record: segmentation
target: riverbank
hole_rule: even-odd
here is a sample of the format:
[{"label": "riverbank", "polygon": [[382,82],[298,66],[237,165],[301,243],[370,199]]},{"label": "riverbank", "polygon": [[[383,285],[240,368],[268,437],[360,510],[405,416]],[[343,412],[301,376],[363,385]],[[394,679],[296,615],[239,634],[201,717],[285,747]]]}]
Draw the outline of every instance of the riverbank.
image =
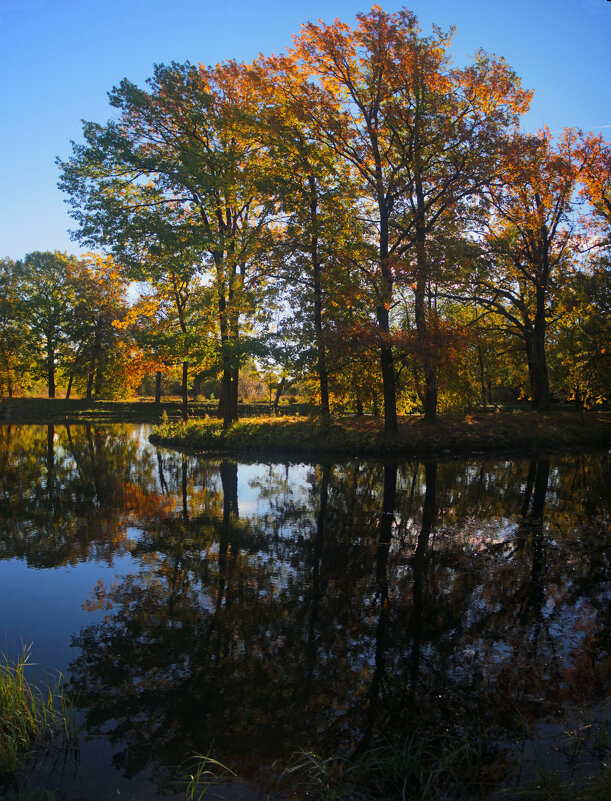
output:
[{"label": "riverbank", "polygon": [[[115,423],[120,422],[143,423],[159,423],[163,419],[182,420],[182,405],[180,400],[176,398],[164,400],[160,403],[156,403],[152,400],[105,400],[30,398],[16,398],[0,400],[0,423],[79,423],[96,422]],[[218,402],[213,400],[202,400],[189,402],[189,415],[194,418],[217,417]],[[240,404],[241,416],[255,416],[269,413],[269,404]],[[285,404],[280,407],[282,414],[288,415],[307,412],[308,408],[306,404]]]},{"label": "riverbank", "polygon": [[392,457],[460,454],[484,452],[528,452],[560,448],[611,447],[611,412],[591,412],[585,413],[555,412],[547,414],[522,412],[517,413],[481,413],[442,416],[434,423],[425,422],[421,417],[407,416],[399,418],[399,431],[395,434],[386,434],[380,418],[347,417],[336,420],[330,426],[322,426],[315,420],[296,417],[246,419],[238,422],[224,432],[218,420],[195,420],[184,423],[167,422],[157,427],[149,438],[153,444],[175,447],[194,452],[219,452],[262,455],[306,456],[324,454],[339,454],[350,456]]}]

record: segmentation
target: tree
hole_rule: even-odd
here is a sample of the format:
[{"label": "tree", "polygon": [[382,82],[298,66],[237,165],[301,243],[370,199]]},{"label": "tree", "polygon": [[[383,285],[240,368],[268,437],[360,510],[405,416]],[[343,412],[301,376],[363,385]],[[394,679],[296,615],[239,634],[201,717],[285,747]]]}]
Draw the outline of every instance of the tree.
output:
[{"label": "tree", "polygon": [[293,330],[298,338],[303,361],[310,361],[318,379],[321,420],[328,423],[330,417],[330,378],[336,367],[330,360],[330,351],[337,336],[338,319],[350,304],[355,287],[354,276],[349,268],[350,256],[361,245],[357,222],[358,216],[356,198],[351,192],[350,176],[331,147],[318,140],[308,124],[300,91],[300,77],[289,60],[273,57],[257,61],[249,74],[254,87],[262,96],[261,107],[265,110],[260,123],[261,136],[269,155],[271,166],[270,177],[278,188],[279,212],[275,219],[277,233],[270,256],[271,269],[285,291],[284,300],[293,310]]},{"label": "tree", "polygon": [[58,359],[63,355],[67,339],[67,325],[74,298],[74,289],[72,281],[77,263],[75,257],[57,251],[53,252],[33,252],[26,255],[23,261],[18,263],[17,269],[23,297],[23,306],[25,318],[28,322],[28,336],[26,345],[31,351],[39,370],[46,376],[49,398],[54,398],[56,391],[56,372]]},{"label": "tree", "polygon": [[596,137],[592,134],[581,134],[580,140],[580,153],[582,164],[579,177],[582,183],[582,194],[589,202],[594,214],[606,227],[606,235],[608,240],[611,235],[611,143],[605,141],[602,136]]},{"label": "tree", "polygon": [[583,270],[570,275],[562,288],[559,299],[558,329],[554,338],[553,360],[557,377],[557,382],[578,410],[609,401],[611,384],[611,353],[608,346],[611,341],[611,271],[605,258],[595,260],[588,271]]},{"label": "tree", "polygon": [[73,294],[72,306],[68,313],[65,327],[67,343],[61,372],[68,378],[66,397],[69,398],[75,379],[88,400],[103,395],[110,396],[122,395],[139,382],[142,372],[142,363],[136,348],[122,324],[128,312],[126,297],[127,283],[118,266],[111,258],[91,253],[76,262],[71,278]]},{"label": "tree", "polygon": [[574,144],[574,132],[567,129],[555,148],[549,131],[545,130],[535,136],[517,135],[509,142],[502,163],[502,181],[491,187],[489,197],[491,216],[485,226],[482,258],[475,260],[476,269],[472,277],[471,302],[499,315],[504,321],[505,330],[521,340],[527,359],[533,409],[543,411],[550,409],[550,392],[546,351],[546,335],[548,324],[553,318],[553,309],[561,279],[576,267],[576,249],[575,222],[573,214],[578,165]]},{"label": "tree", "polygon": [[240,317],[245,312],[247,273],[257,251],[258,238],[267,217],[267,207],[261,187],[265,180],[261,150],[248,136],[247,118],[251,102],[241,67],[233,62],[213,68],[195,67],[189,64],[156,67],[147,92],[125,80],[110,93],[111,104],[120,111],[120,119],[103,125],[84,123],[85,145],[73,145],[73,157],[60,165],[63,174],[59,186],[69,193],[73,216],[81,224],[76,234],[81,241],[110,248],[117,259],[127,264],[150,263],[155,257],[177,259],[187,249],[191,265],[194,253],[199,253],[202,273],[208,275],[214,292],[223,364],[223,394],[224,425],[229,426],[237,414],[237,358]]},{"label": "tree", "polygon": [[[459,202],[475,194],[490,177],[502,130],[528,107],[530,94],[520,89],[518,79],[503,61],[478,53],[474,64],[463,70],[450,69],[447,51],[452,36],[435,28],[431,37],[422,37],[414,14],[404,9],[391,16],[375,6],[368,14],[358,14],[355,30],[337,20],[332,26],[307,24],[296,41],[291,56],[307,79],[302,82],[303,103],[317,136],[348,164],[361,193],[362,213],[368,218],[373,263],[368,273],[374,293],[384,397],[385,430],[396,431],[395,369],[391,336],[391,314],[394,285],[410,267],[414,279],[417,330],[423,344],[429,339],[425,299],[433,268],[427,255],[427,240],[445,217],[453,215]],[[437,401],[436,371],[433,363],[426,372],[425,416],[435,418]],[[408,253],[414,264],[407,264]]]},{"label": "tree", "polygon": [[22,305],[23,300],[19,280],[19,271],[14,261],[8,258],[2,258],[0,262],[0,398],[6,393],[12,399],[16,383],[29,367],[27,355],[24,345],[27,330]]}]

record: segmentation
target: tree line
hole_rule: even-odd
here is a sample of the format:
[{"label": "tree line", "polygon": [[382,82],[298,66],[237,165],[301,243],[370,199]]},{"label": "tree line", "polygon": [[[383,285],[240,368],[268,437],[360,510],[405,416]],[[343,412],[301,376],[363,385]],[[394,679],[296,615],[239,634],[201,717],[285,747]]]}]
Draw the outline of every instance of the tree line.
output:
[{"label": "tree line", "polygon": [[[117,319],[105,328],[89,319],[65,335],[67,373],[90,394],[110,366],[114,353],[158,372],[180,364],[185,417],[189,382],[195,371],[206,370],[220,377],[220,409],[226,427],[238,418],[240,367],[249,359],[273,365],[279,383],[298,377],[312,381],[323,421],[340,401],[358,412],[383,410],[386,431],[396,431],[398,413],[418,409],[432,421],[440,410],[488,403],[496,385],[521,387],[535,409],[547,410],[554,396],[590,404],[609,400],[609,255],[611,211],[611,145],[602,138],[567,128],[555,139],[546,128],[533,135],[518,131],[532,96],[506,61],[480,50],[466,67],[455,67],[450,58],[452,31],[423,34],[413,13],[405,9],[390,15],[377,6],[357,16],[356,23],[306,24],[284,56],[260,57],[250,65],[231,61],[210,67],[174,63],[156,66],[144,89],[125,79],[108,94],[115,116],[105,124],[83,123],[83,140],[59,166],[80,243],[109,253],[84,260],[101,287],[112,272],[116,295],[101,289],[109,315],[112,296]],[[46,361],[51,395],[56,344],[31,315],[25,321]],[[49,254],[30,254],[17,270],[3,263],[3,271],[35,288],[35,262],[49,263]],[[25,342],[26,334],[10,321],[2,329],[3,382],[10,373],[11,336]],[[142,291],[135,303],[125,301],[125,287],[135,281]],[[77,261],[56,255],[70,273]]]}]

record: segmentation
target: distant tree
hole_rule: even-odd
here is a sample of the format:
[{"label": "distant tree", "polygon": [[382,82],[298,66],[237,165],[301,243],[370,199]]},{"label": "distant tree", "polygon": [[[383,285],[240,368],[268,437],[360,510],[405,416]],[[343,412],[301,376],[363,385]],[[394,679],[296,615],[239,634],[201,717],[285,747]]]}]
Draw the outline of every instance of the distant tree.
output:
[{"label": "distant tree", "polygon": [[37,252],[28,253],[16,267],[19,278],[23,312],[27,321],[27,337],[23,344],[31,353],[40,374],[46,377],[49,398],[54,398],[56,393],[56,376],[58,361],[65,354],[68,338],[68,325],[74,301],[74,289],[73,280],[77,265],[75,257],[59,252]]},{"label": "distant tree", "polygon": [[607,258],[596,258],[589,270],[576,272],[567,277],[559,297],[558,329],[554,336],[552,364],[557,383],[578,410],[607,402],[611,399],[611,272]]},{"label": "distant tree", "polygon": [[75,379],[88,401],[93,397],[121,395],[128,393],[140,379],[142,365],[122,323],[129,311],[126,297],[127,283],[118,267],[111,258],[93,254],[89,254],[76,262],[71,277],[73,296],[65,327],[69,347],[65,349],[62,372],[68,379],[66,397],[70,396],[73,383]]},{"label": "distant tree", "polygon": [[9,258],[2,258],[0,262],[0,399],[6,393],[8,397],[12,398],[16,385],[28,370],[30,366],[27,353],[24,345],[26,338],[27,331],[25,319],[19,272],[14,261]]}]

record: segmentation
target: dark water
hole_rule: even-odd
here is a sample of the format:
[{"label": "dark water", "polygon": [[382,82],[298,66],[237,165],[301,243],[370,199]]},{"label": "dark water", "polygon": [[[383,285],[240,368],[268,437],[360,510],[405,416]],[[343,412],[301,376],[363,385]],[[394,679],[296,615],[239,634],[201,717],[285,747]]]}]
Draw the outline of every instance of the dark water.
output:
[{"label": "dark water", "polygon": [[274,790],[275,777],[297,748],[350,755],[381,738],[405,737],[410,731],[484,733],[491,743],[514,743],[518,730],[554,731],[567,716],[606,715],[611,663],[610,460],[606,452],[501,460],[476,456],[467,461],[384,463],[356,461],[316,464],[247,464],[185,456],[148,445],[146,426],[57,426],[0,426],[0,649],[12,655],[30,641],[37,664],[59,669],[78,698],[82,728],[80,753],[39,769],[65,799],[156,798],[178,774],[175,767],[194,752],[212,754],[240,776],[224,797],[253,799]]}]

